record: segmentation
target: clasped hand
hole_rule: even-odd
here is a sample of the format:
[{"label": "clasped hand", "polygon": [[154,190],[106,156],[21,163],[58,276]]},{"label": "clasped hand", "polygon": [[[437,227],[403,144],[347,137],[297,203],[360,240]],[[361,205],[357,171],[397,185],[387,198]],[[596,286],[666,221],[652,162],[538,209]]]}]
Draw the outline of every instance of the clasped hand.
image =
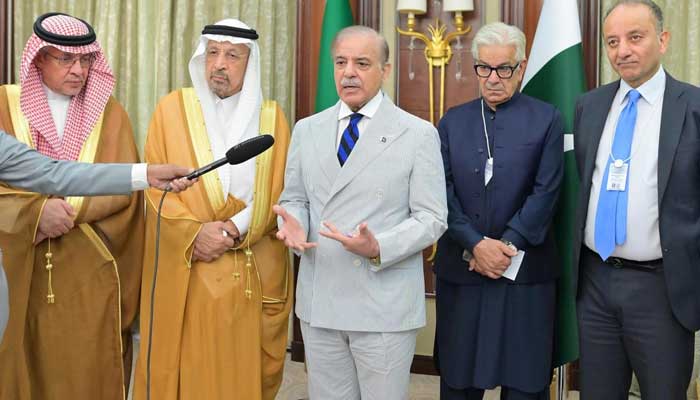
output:
[{"label": "clasped hand", "polygon": [[505,244],[499,240],[488,238],[484,238],[473,248],[473,257],[469,263],[469,271],[473,270],[492,279],[499,279],[510,265],[512,257],[516,255],[517,251]]},{"label": "clasped hand", "polygon": [[240,237],[240,233],[235,224],[231,220],[225,221],[217,221],[204,223],[194,242],[194,248],[192,261],[198,261],[211,262],[217,259],[235,244],[235,240]]},{"label": "clasped hand", "polygon": [[57,198],[49,198],[46,202],[43,208],[39,221],[35,242],[36,245],[47,238],[57,238],[69,232],[74,226],[74,221],[76,213],[72,206],[63,199]]}]

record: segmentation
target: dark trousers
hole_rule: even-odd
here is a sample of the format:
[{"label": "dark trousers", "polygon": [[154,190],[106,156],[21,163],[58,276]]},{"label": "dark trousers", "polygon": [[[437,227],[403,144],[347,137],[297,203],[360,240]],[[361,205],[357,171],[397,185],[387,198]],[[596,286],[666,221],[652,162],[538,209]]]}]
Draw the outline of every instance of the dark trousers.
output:
[{"label": "dark trousers", "polygon": [[601,262],[600,256],[584,247],[581,254],[581,270],[577,303],[580,349],[580,370],[581,400],[608,400],[627,399],[633,371],[640,383],[641,395],[644,400],[685,400],[693,365],[694,334],[682,326],[673,314],[670,305],[662,266],[652,269],[617,267]]},{"label": "dark trousers", "polygon": [[[482,400],[484,395],[484,389],[471,388],[459,389],[451,388],[441,378],[440,383],[440,400]],[[548,400],[550,399],[548,387],[543,391],[535,393],[528,393],[505,387],[501,387],[500,400]]]}]

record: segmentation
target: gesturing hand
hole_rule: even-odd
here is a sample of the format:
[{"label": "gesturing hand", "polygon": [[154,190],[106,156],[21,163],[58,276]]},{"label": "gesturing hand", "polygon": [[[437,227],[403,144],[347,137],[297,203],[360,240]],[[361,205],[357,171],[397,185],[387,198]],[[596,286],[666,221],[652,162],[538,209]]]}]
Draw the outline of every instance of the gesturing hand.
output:
[{"label": "gesturing hand", "polygon": [[380,251],[379,244],[372,232],[367,228],[367,222],[364,222],[359,225],[356,231],[350,234],[345,234],[340,232],[335,225],[325,220],[323,224],[329,231],[319,231],[320,235],[340,242],[346,250],[367,258],[371,258],[379,256]]},{"label": "gesturing hand", "polygon": [[282,207],[278,205],[274,205],[272,209],[278,216],[282,218],[283,222],[276,234],[277,239],[283,241],[286,247],[302,252],[306,250],[306,249],[316,247],[318,243],[312,242],[307,242],[307,233],[297,219],[291,215]]}]

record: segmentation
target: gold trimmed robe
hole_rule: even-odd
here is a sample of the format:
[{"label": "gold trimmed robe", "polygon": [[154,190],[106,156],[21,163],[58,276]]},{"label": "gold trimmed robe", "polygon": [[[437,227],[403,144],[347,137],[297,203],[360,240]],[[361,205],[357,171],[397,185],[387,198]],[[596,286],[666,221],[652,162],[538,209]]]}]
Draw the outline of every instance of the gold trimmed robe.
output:
[{"label": "gold trimmed robe", "polygon": [[[0,239],[10,292],[10,320],[0,348],[0,400],[60,400],[87,399],[116,400],[125,398],[131,369],[132,351],[130,329],[138,308],[143,249],[143,197],[139,192],[129,196],[73,197],[65,199],[78,211],[74,228],[66,234],[50,241],[53,267],[51,287],[55,297],[55,304],[48,304],[47,239],[34,246],[38,224],[47,196],[0,185]],[[139,160],[128,115],[115,98],[110,98],[100,119],[83,145],[79,161],[133,163]],[[8,85],[0,87],[0,128],[27,144],[32,145],[28,124],[19,107],[19,86]]]},{"label": "gold trimmed robe", "polygon": [[[288,319],[293,295],[293,282],[287,249],[276,238],[276,217],[271,210],[282,190],[289,137],[289,129],[283,113],[275,102],[265,101],[261,109],[260,132],[274,134],[274,147],[257,157],[252,218],[248,232],[239,246],[212,262],[191,262],[194,241],[204,222],[226,221],[245,207],[244,203],[229,194],[226,198],[217,174],[212,172],[201,177],[199,182],[185,192],[167,195],[163,206],[160,233],[159,264],[154,309],[151,367],[151,395],[154,400],[175,400],[274,399],[281,383],[287,340]],[[193,88],[187,88],[171,93],[159,102],[151,122],[145,149],[146,160],[150,163],[173,163],[181,165],[202,166],[213,160],[200,106]],[[155,254],[155,224],[162,191],[149,190],[146,195],[147,210],[146,239],[140,320],[141,342],[136,371],[134,399],[145,400],[151,289]]]}]

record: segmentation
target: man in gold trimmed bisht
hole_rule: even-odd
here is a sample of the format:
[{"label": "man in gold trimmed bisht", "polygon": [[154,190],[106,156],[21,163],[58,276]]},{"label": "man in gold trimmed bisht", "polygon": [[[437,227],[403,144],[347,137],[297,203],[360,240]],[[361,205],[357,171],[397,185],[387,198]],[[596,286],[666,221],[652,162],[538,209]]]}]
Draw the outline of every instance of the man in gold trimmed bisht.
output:
[{"label": "man in gold trimmed bisht", "polygon": [[150,312],[150,294],[154,264],[156,215],[161,192],[147,191],[146,243],[141,306],[141,349],[136,369],[135,399],[145,399],[149,321],[153,317],[151,365],[151,395],[154,400],[199,399],[215,400],[242,399],[273,399],[281,382],[293,288],[287,249],[275,239],[276,219],[271,209],[281,193],[290,131],[281,108],[273,101],[263,101],[260,83],[259,51],[256,32],[240,21],[227,19],[204,28],[199,44],[188,66],[194,88],[185,88],[172,92],[160,101],[152,118],[145,147],[147,162],[165,162],[201,166],[223,157],[227,149],[242,141],[264,133],[274,135],[275,145],[254,159],[238,165],[227,165],[201,177],[201,182],[184,193],[166,196],[163,208],[160,235],[159,264],[153,316]]},{"label": "man in gold trimmed bisht", "polygon": [[[59,399],[124,399],[131,367],[130,328],[137,312],[143,252],[143,199],[140,194],[117,196],[56,198],[0,185],[0,246],[3,250],[10,295],[10,316],[6,332],[0,344],[0,400]],[[86,22],[64,14],[49,13],[38,18],[23,53],[20,72],[20,86],[8,85],[0,87],[0,128],[42,153],[53,158],[89,162],[131,163],[139,161],[129,120],[122,106],[111,95],[115,80],[92,29]]]}]

